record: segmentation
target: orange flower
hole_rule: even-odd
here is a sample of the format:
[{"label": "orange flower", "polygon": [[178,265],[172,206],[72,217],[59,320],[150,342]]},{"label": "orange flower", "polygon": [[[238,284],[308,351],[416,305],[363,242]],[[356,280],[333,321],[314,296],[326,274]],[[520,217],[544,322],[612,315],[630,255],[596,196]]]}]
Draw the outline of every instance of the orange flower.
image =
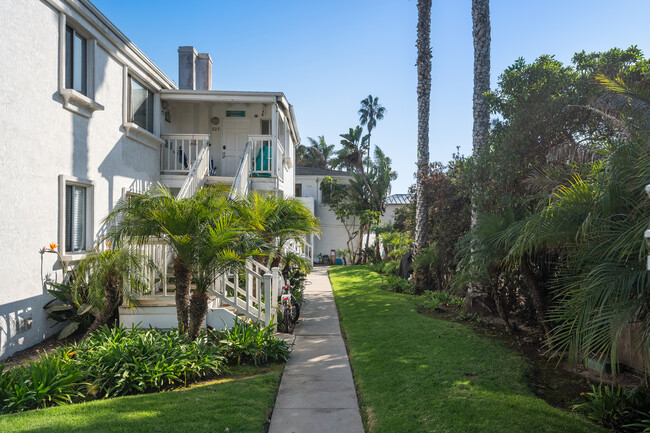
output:
[{"label": "orange flower", "polygon": [[55,250],[58,246],[58,244],[54,243],[50,243],[49,246],[50,250]]},{"label": "orange flower", "polygon": [[110,248],[112,244],[112,242],[108,241],[106,241],[105,244],[107,248]]}]

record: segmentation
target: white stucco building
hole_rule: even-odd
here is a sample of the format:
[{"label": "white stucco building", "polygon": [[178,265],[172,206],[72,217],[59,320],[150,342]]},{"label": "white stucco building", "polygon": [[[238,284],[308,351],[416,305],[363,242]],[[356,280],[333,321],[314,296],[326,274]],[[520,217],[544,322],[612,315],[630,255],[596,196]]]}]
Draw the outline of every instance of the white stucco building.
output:
[{"label": "white stucco building", "polygon": [[288,196],[295,194],[294,173],[295,144],[300,140],[293,110],[282,92],[228,92],[211,90],[212,60],[208,54],[198,53],[191,47],[179,47],[179,87],[87,0],[7,0],[0,2],[0,94],[2,101],[0,117],[0,167],[4,175],[0,198],[0,274],[0,360],[55,333],[42,308],[50,300],[44,282],[63,278],[55,254],[39,252],[43,247],[56,242],[59,252],[74,264],[92,248],[105,230],[101,221],[118,200],[130,192],[142,192],[158,181],[183,194],[191,194],[205,183],[225,182],[239,193],[257,190]]}]

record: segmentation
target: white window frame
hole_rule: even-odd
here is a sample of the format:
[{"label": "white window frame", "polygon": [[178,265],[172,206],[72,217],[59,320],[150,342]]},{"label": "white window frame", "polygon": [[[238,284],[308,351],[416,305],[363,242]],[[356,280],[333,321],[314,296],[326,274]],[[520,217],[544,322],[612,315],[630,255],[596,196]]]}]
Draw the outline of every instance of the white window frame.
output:
[{"label": "white window frame", "polygon": [[[161,108],[160,97],[160,93],[150,80],[146,79],[141,75],[132,70],[127,66],[123,66],[123,126],[126,136],[143,145],[157,150],[165,143],[160,137]],[[153,123],[151,132],[131,121],[131,116],[130,83],[131,78],[136,80],[152,94],[153,98],[153,114],[152,112]]]},{"label": "white window frame", "polygon": [[[59,175],[59,219],[58,236],[59,250],[64,260],[69,261],[76,261],[82,259],[92,248],[94,237],[94,188],[95,184],[93,181],[72,176],[64,175]],[[66,251],[66,187],[71,185],[86,188],[86,222],[85,245],[83,251],[75,252]]]},{"label": "white window frame", "polygon": [[[97,44],[97,40],[87,31],[83,27],[69,19],[63,11],[59,15],[59,92],[65,109],[90,119],[95,111],[104,110],[104,106],[98,103],[94,100],[95,94],[95,55]],[[66,27],[72,28],[74,32],[86,39],[86,95],[74,89],[66,87],[66,80],[67,74],[66,67]]]}]

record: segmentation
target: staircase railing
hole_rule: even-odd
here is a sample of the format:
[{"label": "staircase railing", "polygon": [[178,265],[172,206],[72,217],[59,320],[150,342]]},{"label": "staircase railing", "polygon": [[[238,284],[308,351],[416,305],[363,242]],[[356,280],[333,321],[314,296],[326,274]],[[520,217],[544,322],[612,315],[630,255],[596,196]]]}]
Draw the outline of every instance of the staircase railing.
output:
[{"label": "staircase railing", "polygon": [[168,134],[160,136],[166,141],[161,148],[160,169],[162,174],[173,175],[184,175],[188,173],[198,157],[200,151],[205,143],[209,141],[209,135],[199,134]]},{"label": "staircase railing", "polygon": [[184,182],[176,198],[188,198],[194,195],[201,186],[209,169],[209,142],[205,141]]},{"label": "staircase railing", "polygon": [[243,274],[236,273],[232,274],[222,274],[216,278],[211,292],[223,305],[225,304],[235,309],[236,313],[253,320],[262,322],[266,326],[275,323],[279,292],[284,281],[277,267],[270,269],[251,259],[248,258]]},{"label": "staircase railing", "polygon": [[249,141],[246,146],[243,157],[235,177],[230,195],[230,199],[236,197],[237,195],[242,196],[248,194],[249,188],[248,182],[249,184],[250,163],[251,141]]}]

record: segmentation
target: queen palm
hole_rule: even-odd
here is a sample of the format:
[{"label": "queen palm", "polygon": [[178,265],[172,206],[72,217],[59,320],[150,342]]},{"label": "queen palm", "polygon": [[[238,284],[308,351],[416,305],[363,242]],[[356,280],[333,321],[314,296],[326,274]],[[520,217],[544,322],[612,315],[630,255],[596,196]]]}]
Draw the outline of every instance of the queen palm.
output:
[{"label": "queen palm", "polygon": [[[179,199],[173,196],[165,186],[158,186],[141,195],[135,195],[119,202],[106,218],[105,223],[109,226],[107,237],[117,245],[126,241],[142,244],[155,237],[164,239],[174,252],[173,266],[176,290],[175,297],[179,330],[188,330],[189,320],[190,285],[195,267],[199,259],[199,243],[203,230],[202,226],[217,215],[221,205],[219,198],[224,195],[225,188],[201,188],[192,198]],[[167,271],[162,269],[163,274]]]}]

